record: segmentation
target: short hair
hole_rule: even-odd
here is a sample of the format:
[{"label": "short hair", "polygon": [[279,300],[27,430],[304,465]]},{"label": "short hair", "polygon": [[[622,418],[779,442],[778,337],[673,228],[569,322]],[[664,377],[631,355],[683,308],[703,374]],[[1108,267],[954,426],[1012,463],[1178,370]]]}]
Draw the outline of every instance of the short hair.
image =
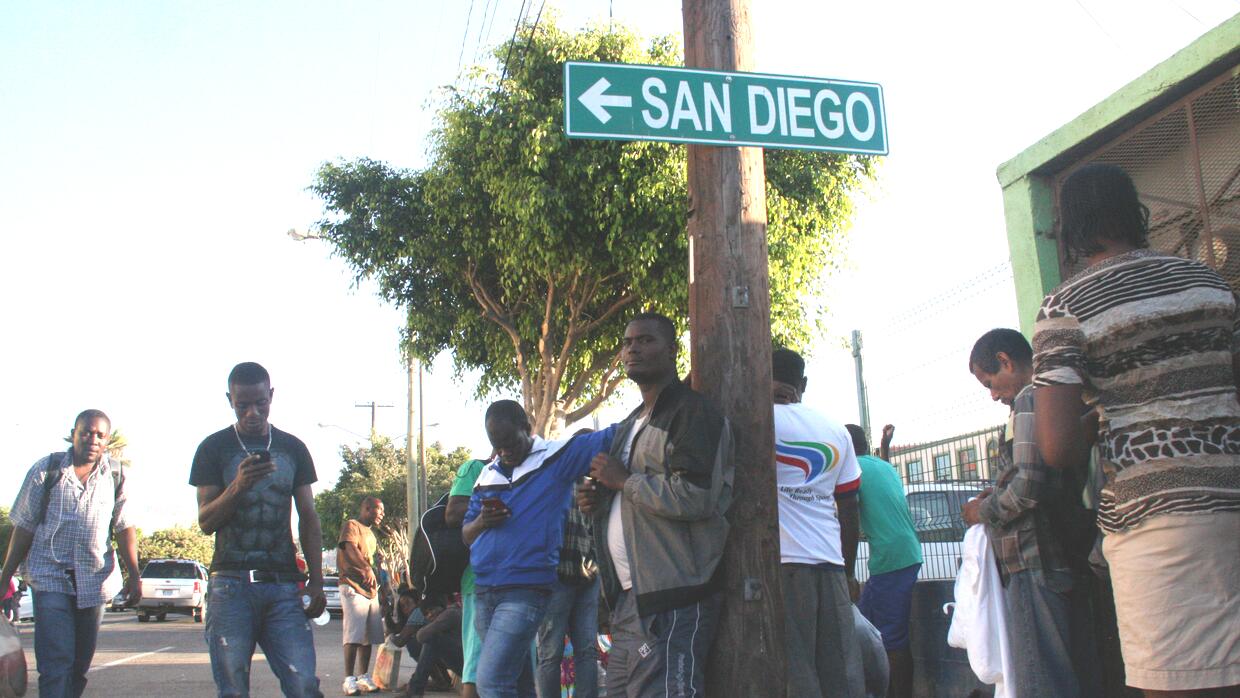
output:
[{"label": "short hair", "polygon": [[969,358],[969,369],[971,373],[975,368],[989,374],[998,373],[1000,366],[996,355],[1002,351],[1015,363],[1023,367],[1031,366],[1033,352],[1028,340],[1018,331],[1006,328],[997,328],[987,332],[976,341]]},{"label": "short hair", "polygon": [[656,323],[667,342],[674,347],[678,347],[679,344],[678,339],[679,334],[675,323],[668,317],[662,314],[651,311],[645,311],[635,315],[630,319],[629,323],[640,321],[652,321]]},{"label": "short hair", "polygon": [[267,370],[259,364],[254,362],[244,362],[238,364],[233,368],[228,377],[228,385],[256,385],[264,383],[270,384],[270,376]]},{"label": "short hair", "polygon": [[422,599],[418,605],[424,613],[428,610],[434,608],[446,608],[449,603],[449,598],[447,594],[442,592],[428,592]]},{"label": "short hair", "polygon": [[382,500],[379,496],[372,494],[366,494],[361,496],[358,500],[357,505],[359,509],[369,502],[374,501],[382,504]]},{"label": "short hair", "polygon": [[774,380],[792,385],[799,388],[804,379],[805,362],[799,353],[787,348],[779,348],[772,351],[772,375]]},{"label": "short hair", "polygon": [[1140,202],[1135,185],[1127,173],[1118,166],[1102,163],[1092,163],[1081,168],[1065,179],[1059,192],[1060,226],[1066,260],[1071,261],[1103,251],[1099,240],[1107,240],[1129,244],[1137,248],[1147,247],[1149,209]]},{"label": "short hair", "polygon": [[523,407],[515,401],[506,399],[493,402],[486,410],[484,421],[489,422],[493,420],[502,421],[520,427],[529,429],[531,425],[527,414]]},{"label": "short hair", "polygon": [[73,423],[73,431],[84,422],[88,422],[95,419],[101,419],[109,424],[109,431],[111,428],[111,420],[102,410],[94,409],[87,409],[78,414]]},{"label": "short hair", "polygon": [[854,424],[846,424],[845,427],[851,436],[856,456],[869,455],[869,446],[867,437],[861,426]]}]

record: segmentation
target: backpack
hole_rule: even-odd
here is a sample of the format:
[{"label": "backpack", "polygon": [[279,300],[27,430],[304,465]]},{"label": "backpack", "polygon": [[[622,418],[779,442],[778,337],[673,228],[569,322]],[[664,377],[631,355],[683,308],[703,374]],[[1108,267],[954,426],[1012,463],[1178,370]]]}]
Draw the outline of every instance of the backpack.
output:
[{"label": "backpack", "polygon": [[410,570],[411,586],[424,594],[459,593],[461,575],[469,564],[469,548],[463,543],[461,526],[448,526],[443,518],[449,494],[444,496],[423,514],[411,548]]},{"label": "backpack", "polygon": [[[36,527],[45,521],[50,502],[51,494],[63,475],[65,469],[59,466],[67,452],[52,452],[49,456],[46,468],[39,513],[35,523]],[[115,501],[119,501],[124,481],[123,466],[118,462],[111,470],[114,487],[114,505],[109,531],[114,533],[117,514],[115,506]]]}]

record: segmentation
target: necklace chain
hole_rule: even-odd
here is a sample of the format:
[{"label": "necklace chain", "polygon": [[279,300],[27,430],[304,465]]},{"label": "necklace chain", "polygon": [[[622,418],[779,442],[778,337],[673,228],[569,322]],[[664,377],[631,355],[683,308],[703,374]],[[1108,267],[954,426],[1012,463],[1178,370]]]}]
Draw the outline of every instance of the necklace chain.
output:
[{"label": "necklace chain", "polygon": [[[247,456],[252,455],[252,453],[243,442],[235,423],[232,426],[239,445],[246,454]],[[270,451],[274,429],[269,424],[268,429],[268,438],[266,450]]]}]

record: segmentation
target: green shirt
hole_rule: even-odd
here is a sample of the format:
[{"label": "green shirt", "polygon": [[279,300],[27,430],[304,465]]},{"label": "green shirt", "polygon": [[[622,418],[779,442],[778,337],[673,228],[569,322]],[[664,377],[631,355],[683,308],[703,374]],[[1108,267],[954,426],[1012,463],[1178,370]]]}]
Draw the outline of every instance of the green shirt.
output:
[{"label": "green shirt", "polygon": [[[472,459],[462,464],[458,470],[448,495],[471,497],[475,483],[486,464],[483,460]],[[472,566],[467,566],[462,574],[461,583],[461,594],[473,594],[475,590],[475,576]]]},{"label": "green shirt", "polygon": [[869,550],[868,568],[871,576],[905,568],[923,561],[920,545],[912,521],[903,487],[896,469],[889,463],[873,455],[859,455],[858,460],[862,473],[859,495],[860,525],[868,540]]}]

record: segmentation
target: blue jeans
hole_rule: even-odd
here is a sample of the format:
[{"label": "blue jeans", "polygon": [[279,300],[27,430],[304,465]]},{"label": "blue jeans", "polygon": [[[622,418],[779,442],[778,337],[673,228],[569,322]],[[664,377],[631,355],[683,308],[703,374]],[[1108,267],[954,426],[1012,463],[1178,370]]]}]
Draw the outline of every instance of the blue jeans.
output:
[{"label": "blue jeans", "polygon": [[549,590],[529,587],[480,587],[476,588],[476,609],[475,623],[481,646],[477,669],[476,683],[479,694],[488,698],[532,698],[536,695],[530,651],[549,601]]},{"label": "blue jeans", "polygon": [[1005,590],[1005,604],[1007,612],[1007,630],[1012,666],[1014,693],[1018,698],[1048,696],[1067,698],[1101,695],[1100,677],[1097,672],[1099,662],[1092,632],[1092,621],[1086,585],[1071,572],[1055,570],[1027,570],[1011,574]]},{"label": "blue jeans", "polygon": [[299,592],[294,583],[253,583],[239,578],[211,575],[208,592],[208,606],[205,631],[213,675],[220,698],[247,698],[249,694],[249,676],[252,657],[256,643],[262,647],[269,665],[279,680],[284,696],[291,698],[322,698],[316,671],[316,659],[311,628],[302,608]]},{"label": "blue jeans", "polygon": [[464,660],[462,647],[454,634],[440,633],[420,645],[415,671],[408,683],[408,696],[421,696],[425,691],[431,671],[437,663],[441,662],[450,670],[460,675]]},{"label": "blue jeans", "polygon": [[92,661],[104,608],[102,605],[83,609],[76,608],[76,595],[54,592],[42,592],[35,590],[33,594],[35,632],[34,647],[38,673],[39,696],[46,698],[77,698],[82,695],[87,682],[86,675]]},{"label": "blue jeans", "polygon": [[575,679],[574,694],[577,698],[594,698],[598,695],[597,648],[598,624],[599,580],[597,577],[589,582],[573,585],[557,582],[550,599],[545,618],[538,634],[538,656],[537,689],[540,698],[558,698],[561,694],[561,667],[564,651],[564,638],[567,633],[572,641]]}]

